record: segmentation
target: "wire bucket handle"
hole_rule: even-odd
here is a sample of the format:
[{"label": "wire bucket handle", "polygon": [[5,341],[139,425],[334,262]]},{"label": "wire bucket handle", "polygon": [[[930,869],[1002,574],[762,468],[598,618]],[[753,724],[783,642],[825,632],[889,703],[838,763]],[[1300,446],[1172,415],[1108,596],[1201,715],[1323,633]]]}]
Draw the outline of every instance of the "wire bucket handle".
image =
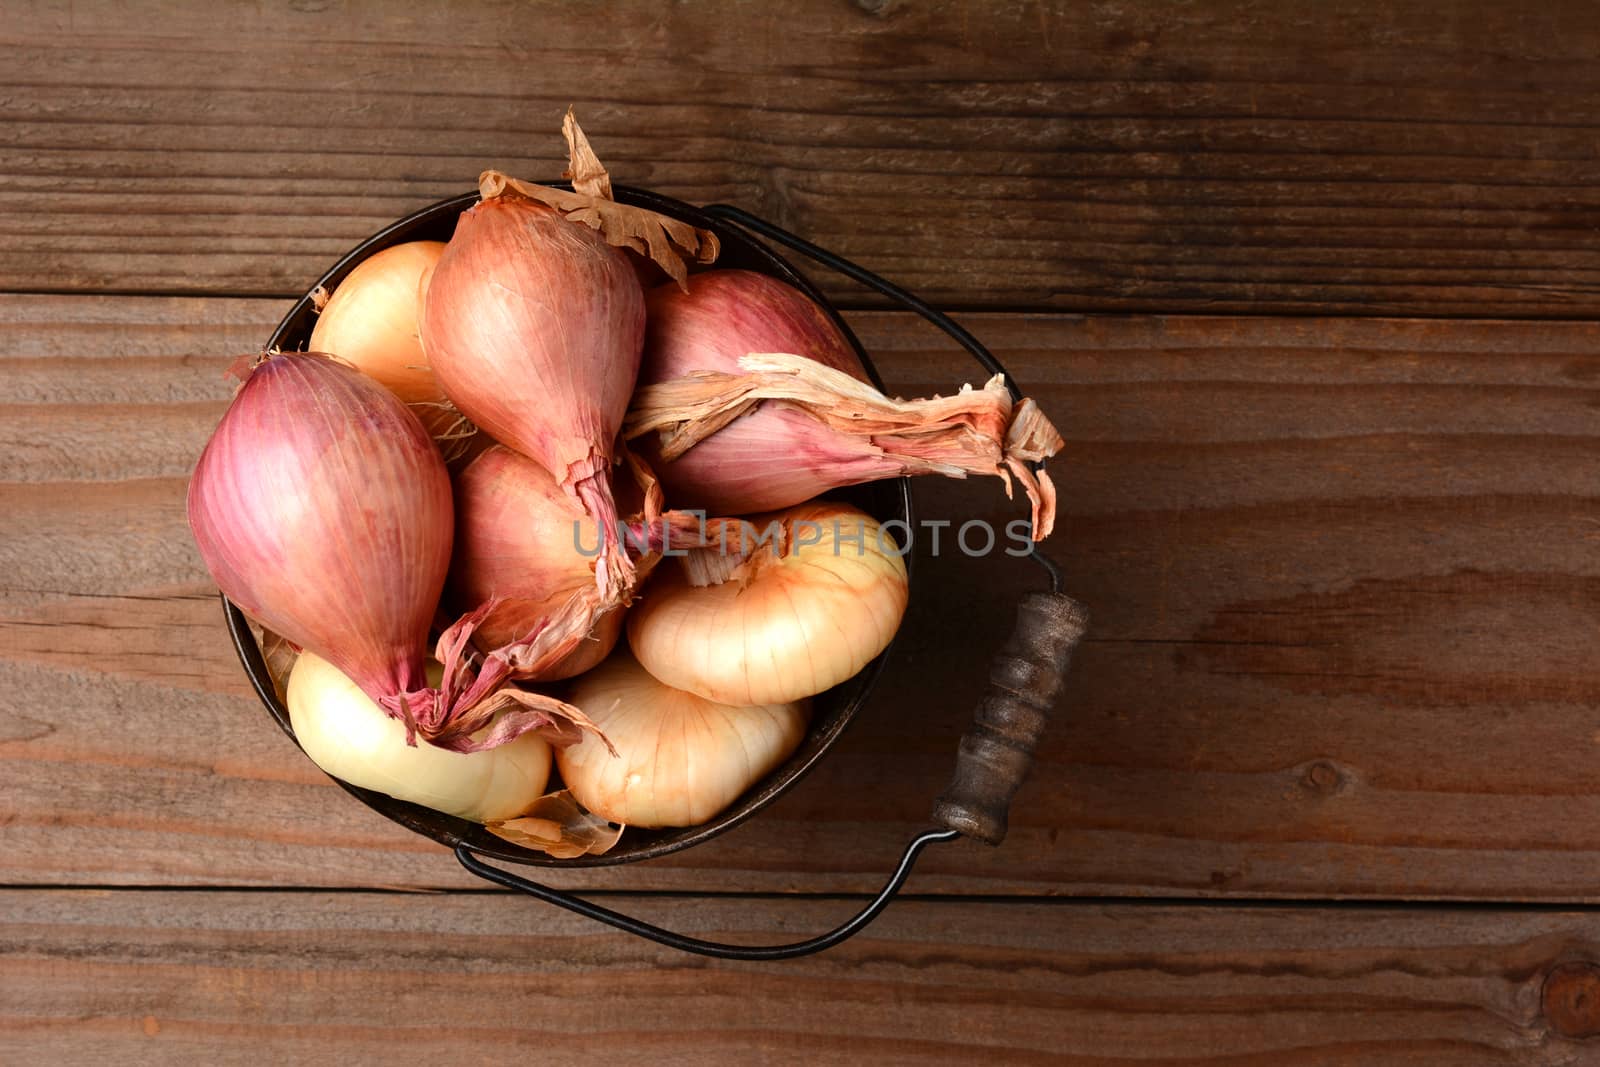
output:
[{"label": "wire bucket handle", "polygon": [[[805,940],[777,945],[751,946],[713,942],[674,932],[525,878],[487,863],[465,843],[456,845],[455,856],[466,870],[488,881],[665,946],[690,953],[724,959],[765,961],[795,958],[831,948],[864,929],[887,907],[928,845],[967,836],[997,846],[1005,837],[1010,803],[1032,766],[1033,752],[1062,691],[1072,654],[1087,628],[1086,608],[1063,593],[1061,569],[1034,544],[1027,557],[1048,574],[1049,589],[1023,595],[1013,632],[991,663],[988,688],[976,711],[973,724],[961,740],[952,780],[934,804],[931,820],[936,826],[913,837],[883,888],[860,912],[832,930]],[[925,319],[960,344],[990,373],[1003,375],[1014,402],[1023,395],[1006,368],[966,329],[909,292],[863,268],[739,208],[718,203],[704,209],[705,214],[765,237],[856,281]]]}]

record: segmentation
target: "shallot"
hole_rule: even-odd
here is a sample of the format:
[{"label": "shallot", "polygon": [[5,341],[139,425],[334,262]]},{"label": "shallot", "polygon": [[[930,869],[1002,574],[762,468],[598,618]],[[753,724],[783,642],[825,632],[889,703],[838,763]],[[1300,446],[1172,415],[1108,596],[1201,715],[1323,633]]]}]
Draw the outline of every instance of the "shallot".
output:
[{"label": "shallot", "polygon": [[479,644],[490,648],[512,645],[541,627],[566,626],[573,639],[540,650],[541,660],[514,663],[518,675],[552,681],[580,673],[607,657],[621,633],[622,605],[603,605],[595,586],[593,548],[599,544],[599,526],[540,464],[498,445],[483,452],[455,476],[456,510],[456,545],[449,584],[451,600],[463,608],[490,604],[475,633]]},{"label": "shallot", "polygon": [[[224,594],[265,628],[329,661],[390,715],[406,723],[407,735],[464,751],[494,746],[531,729],[551,729],[570,741],[586,722],[577,710],[547,696],[500,687],[505,664],[491,656],[488,671],[476,676],[464,659],[473,619],[448,629],[438,643],[445,672],[441,687],[430,686],[424,672],[430,629],[446,577],[453,539],[452,495],[444,462],[425,429],[403,402],[371,378],[333,358],[318,354],[278,353],[264,356],[251,370],[207,444],[190,481],[186,511],[200,554]],[[493,731],[473,737],[494,719]]]},{"label": "shallot", "polygon": [[624,485],[623,499],[639,505],[632,519],[619,527],[635,570],[632,578],[602,598],[592,577],[602,538],[598,526],[541,465],[503,446],[492,446],[455,474],[456,538],[447,597],[460,609],[478,608],[475,642],[505,661],[513,678],[554,682],[578,674],[604,659],[620,636],[623,613],[637,585],[660,562],[663,552],[721,542],[723,527],[737,522],[663,510],[661,491],[649,469],[628,453],[632,484]]},{"label": "shallot", "polygon": [[833,322],[801,292],[764,275],[738,270],[711,270],[691,277],[686,291],[665,285],[651,291],[642,384],[626,417],[625,436],[641,441],[676,507],[698,506],[724,514],[783,508],[846,485],[913,474],[1000,476],[1009,495],[1014,477],[1032,500],[1034,537],[1048,537],[1054,522],[1055,492],[1048,475],[1033,464],[1056,453],[1065,442],[1030,398],[1014,403],[998,374],[977,391],[966,386],[954,396],[908,401],[888,398],[867,383],[850,346]]},{"label": "shallot", "polygon": [[685,269],[676,249],[686,249],[702,259],[715,255],[715,239],[653,213],[613,202],[609,179],[569,112],[565,126],[571,160],[572,191],[529,185],[490,170],[480,177],[481,201],[463,214],[433,273],[424,298],[421,334],[425,351],[445,393],[466,416],[496,440],[539,462],[598,525],[602,540],[594,575],[602,599],[631,582],[633,567],[621,544],[611,480],[614,443],[635,384],[643,339],[645,314],[643,288],[623,249],[650,250],[658,263],[675,264],[678,277]]}]

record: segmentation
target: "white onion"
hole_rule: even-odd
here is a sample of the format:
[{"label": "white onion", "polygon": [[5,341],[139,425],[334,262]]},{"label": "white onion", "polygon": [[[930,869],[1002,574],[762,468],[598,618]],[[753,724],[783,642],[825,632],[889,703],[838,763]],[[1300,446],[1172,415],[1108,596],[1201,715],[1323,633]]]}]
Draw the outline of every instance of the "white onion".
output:
[{"label": "white onion", "polygon": [[569,700],[586,711],[618,750],[615,758],[592,736],[559,751],[556,757],[565,785],[587,809],[614,822],[644,827],[692,826],[712,818],[788,757],[804,737],[808,714],[806,701],[735,708],[664,686],[621,651],[571,684]]},{"label": "white onion", "polygon": [[680,567],[663,566],[627,616],[629,645],[644,668],[667,685],[733,706],[781,703],[813,695],[851,678],[888,645],[903,617],[908,595],[907,572],[892,538],[867,514],[842,504],[819,501],[749,520],[760,530],[775,523],[787,545],[780,555],[762,544],[721,583],[696,587]]},{"label": "white onion", "polygon": [[[290,675],[286,700],[297,741],[322,770],[346,782],[477,822],[511,819],[523,814],[544,793],[552,763],[550,746],[535,733],[526,733],[505,744],[482,752],[455,752],[424,742],[407,746],[405,724],[388,716],[352,681],[326,661],[309,652],[301,654]],[[430,664],[430,680],[437,686],[439,667]],[[597,741],[595,746],[604,754],[604,744]]]}]

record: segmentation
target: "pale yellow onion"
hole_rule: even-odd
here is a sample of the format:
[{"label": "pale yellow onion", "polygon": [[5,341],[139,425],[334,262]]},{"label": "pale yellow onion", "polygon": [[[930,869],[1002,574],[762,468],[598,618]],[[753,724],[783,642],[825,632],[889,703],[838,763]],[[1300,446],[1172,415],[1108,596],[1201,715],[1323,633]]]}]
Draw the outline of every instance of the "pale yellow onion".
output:
[{"label": "pale yellow onion", "polygon": [[569,700],[587,712],[616,748],[616,758],[593,736],[557,752],[556,760],[569,791],[590,811],[612,821],[647,828],[693,826],[712,818],[789,756],[805,735],[809,707],[805,701],[741,707],[720,704],[663,685],[623,651],[571,683]]},{"label": "pale yellow onion", "polygon": [[852,677],[889,644],[901,621],[909,595],[907,573],[892,536],[867,514],[845,505],[819,500],[749,520],[760,531],[777,522],[787,546],[780,556],[764,545],[757,548],[726,582],[700,587],[691,584],[680,566],[663,566],[628,614],[629,645],[644,668],[667,685],[732,706],[781,703],[817,694]]},{"label": "pale yellow onion", "polygon": [[366,259],[341,281],[316,319],[308,350],[335,354],[379,381],[407,403],[436,404],[446,400],[429,366],[419,336],[420,289],[424,276],[432,270],[446,246],[442,241],[420,241],[391,246]]},{"label": "pale yellow onion", "polygon": [[[347,677],[322,658],[302,652],[289,677],[286,699],[298,743],[321,769],[346,782],[480,823],[520,817],[545,791],[552,762],[550,746],[535,733],[526,733],[503,745],[485,751],[462,753],[436,747],[420,739],[415,747],[407,746],[405,724],[387,715]],[[439,684],[439,665],[429,664],[430,682]]]}]

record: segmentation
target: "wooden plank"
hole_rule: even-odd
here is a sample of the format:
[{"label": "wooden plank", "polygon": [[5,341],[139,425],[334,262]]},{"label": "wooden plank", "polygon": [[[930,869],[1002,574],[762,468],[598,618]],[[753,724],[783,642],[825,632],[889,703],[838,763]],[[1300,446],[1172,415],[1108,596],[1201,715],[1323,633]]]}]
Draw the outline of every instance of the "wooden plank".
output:
[{"label": "wooden plank", "polygon": [[[913,884],[924,892],[1415,896],[1555,900],[1599,900],[1600,810],[1594,779],[1600,478],[1594,464],[1600,325],[987,315],[970,320],[1064,428],[1070,448],[1056,470],[1064,511],[1053,549],[1095,625],[1001,850],[959,844],[931,850]],[[448,856],[345,799],[288,745],[246,691],[182,520],[183,478],[228,391],[219,369],[278,317],[278,301],[0,298],[0,365],[13,388],[0,438],[0,802],[0,881],[12,884],[468,885]],[[925,818],[980,689],[983,659],[1010,626],[1010,601],[1037,578],[1018,562],[930,554],[922,538],[912,611],[874,703],[810,779],[740,831],[662,862],[551,879],[563,885],[656,889],[867,890]],[[855,317],[895,388],[917,395],[969,378],[972,371],[925,327],[893,314]],[[927,484],[917,495],[925,518],[1011,517],[993,482]]]},{"label": "wooden plank", "polygon": [[[822,956],[775,964],[735,964],[686,957],[503,894],[187,893],[114,891],[0,893],[0,1028],[8,1053],[25,1061],[147,1063],[388,1062],[398,1042],[427,1059],[494,1061],[539,1052],[679,1064],[712,1062],[1165,1064],[1243,1067],[1270,1064],[1571,1064],[1593,1058],[1600,926],[1594,914],[1126,906],[898,902],[864,935]],[[826,925],[842,912],[840,900],[626,900],[625,907],[670,926],[751,944]]]},{"label": "wooden plank", "polygon": [[963,306],[1580,317],[1600,313],[1600,193],[1596,173],[1600,24],[1582,1],[1521,6],[1478,0],[1437,8],[1367,0],[1295,5],[1127,3],[839,3],[672,5],[636,0],[593,6],[251,4],[219,20],[213,7],[190,0],[127,6],[17,0],[0,35],[0,289],[281,294],[298,292],[357,239],[429,201],[468,190],[489,164],[538,178],[559,172],[558,118],[574,102],[619,179],[697,202],[736,202],[881,271],[940,303]]}]

